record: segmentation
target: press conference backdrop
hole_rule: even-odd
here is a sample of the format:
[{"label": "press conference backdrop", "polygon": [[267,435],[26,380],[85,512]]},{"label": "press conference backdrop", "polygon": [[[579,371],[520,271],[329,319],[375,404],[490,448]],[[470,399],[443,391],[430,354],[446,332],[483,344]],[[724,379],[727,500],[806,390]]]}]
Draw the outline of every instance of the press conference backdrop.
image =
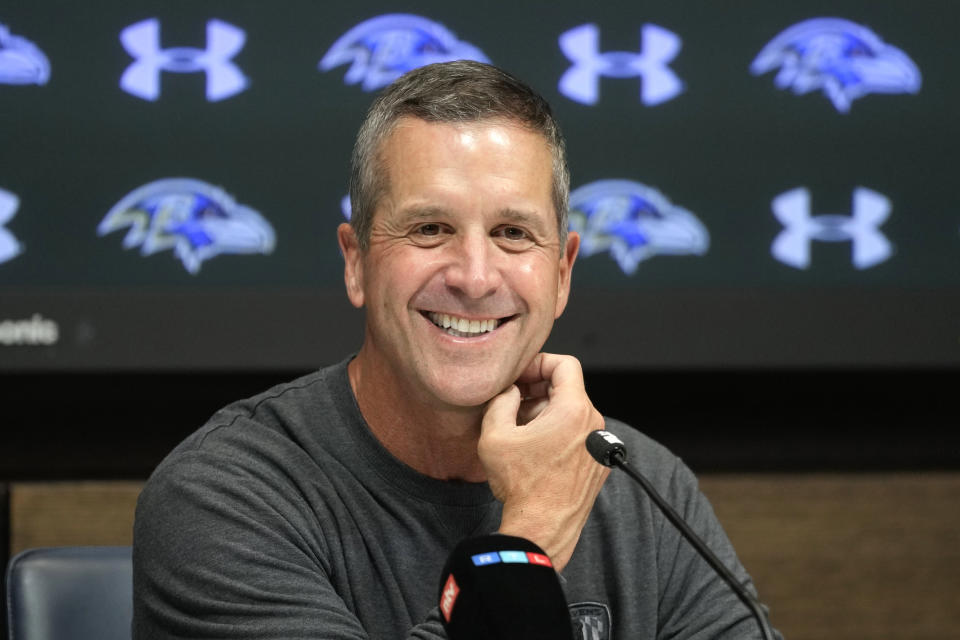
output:
[{"label": "press conference backdrop", "polygon": [[551,102],[567,136],[572,179],[571,226],[583,236],[570,305],[548,348],[577,354],[591,368],[872,366],[936,368],[960,365],[960,201],[956,187],[960,56],[955,47],[960,5],[952,1],[708,2],[354,2],[220,0],[82,3],[34,0],[0,4],[0,371],[303,369],[339,359],[361,341],[363,316],[346,302],[334,228],[349,216],[348,158],[355,132],[375,92],[404,71],[429,62],[460,58],[491,61],[529,82]]}]

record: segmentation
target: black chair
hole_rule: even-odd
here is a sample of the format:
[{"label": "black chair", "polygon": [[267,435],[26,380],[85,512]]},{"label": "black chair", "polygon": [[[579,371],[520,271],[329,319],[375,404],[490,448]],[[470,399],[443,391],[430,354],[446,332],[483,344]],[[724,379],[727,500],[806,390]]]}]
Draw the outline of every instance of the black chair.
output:
[{"label": "black chair", "polygon": [[30,548],[10,559],[7,572],[8,640],[130,640],[132,615],[132,547],[89,547]]}]

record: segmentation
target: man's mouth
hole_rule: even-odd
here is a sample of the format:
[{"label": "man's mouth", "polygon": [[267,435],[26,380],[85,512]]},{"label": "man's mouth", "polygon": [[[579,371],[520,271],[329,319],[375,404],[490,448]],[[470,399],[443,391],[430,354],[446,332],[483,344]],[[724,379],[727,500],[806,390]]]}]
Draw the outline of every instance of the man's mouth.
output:
[{"label": "man's mouth", "polygon": [[479,320],[464,318],[444,313],[434,312],[424,312],[425,316],[436,326],[445,330],[448,334],[458,337],[475,337],[493,331],[505,322],[511,320],[513,316],[501,318],[492,318]]}]

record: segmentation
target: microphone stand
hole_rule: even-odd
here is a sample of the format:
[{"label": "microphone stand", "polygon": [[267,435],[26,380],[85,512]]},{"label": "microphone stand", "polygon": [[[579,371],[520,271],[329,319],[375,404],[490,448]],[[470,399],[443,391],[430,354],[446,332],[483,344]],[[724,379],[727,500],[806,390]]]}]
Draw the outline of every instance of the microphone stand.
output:
[{"label": "microphone stand", "polygon": [[667,518],[731,588],[738,597],[751,611],[757,620],[764,640],[773,640],[773,635],[760,604],[739,582],[733,574],[692,530],[674,509],[659,494],[647,479],[626,462],[625,455],[622,450],[615,450],[609,456],[610,463],[624,471],[640,485]]}]

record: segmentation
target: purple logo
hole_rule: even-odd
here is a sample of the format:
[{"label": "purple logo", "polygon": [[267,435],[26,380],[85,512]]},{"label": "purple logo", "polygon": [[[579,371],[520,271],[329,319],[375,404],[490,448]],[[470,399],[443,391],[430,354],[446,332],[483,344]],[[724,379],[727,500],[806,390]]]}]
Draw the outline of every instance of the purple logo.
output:
[{"label": "purple logo", "polygon": [[45,54],[35,45],[25,38],[11,34],[9,28],[0,23],[0,83],[5,84],[20,85],[29,84],[44,85],[49,81],[50,73],[50,64]]},{"label": "purple logo", "polygon": [[12,219],[16,213],[19,207],[19,198],[13,193],[0,188],[0,263],[10,260],[22,253],[22,246],[11,232],[3,226]]},{"label": "purple logo", "polygon": [[350,65],[343,82],[348,85],[360,84],[364,91],[374,91],[389,84],[410,70],[433,63],[465,59],[486,63],[490,62],[486,55],[473,45],[458,39],[454,34],[441,24],[419,16],[407,14],[386,14],[369,19],[355,26],[337,40],[317,65],[322,72],[346,64]]},{"label": "purple logo", "polygon": [[889,199],[882,194],[863,187],[854,188],[852,203],[853,210],[850,215],[827,213],[814,215],[811,211],[811,194],[806,188],[800,187],[778,195],[772,202],[773,215],[782,223],[784,228],[776,237],[771,247],[771,252],[778,261],[798,269],[807,269],[811,262],[811,245],[812,241],[833,242],[850,242],[852,247],[852,262],[855,268],[862,270],[886,261],[893,253],[892,244],[879,229],[890,215],[892,205]]},{"label": "purple logo", "polygon": [[854,100],[872,93],[918,93],[921,86],[921,73],[914,63],[902,50],[886,43],[870,29],[850,21],[837,18],[814,18],[789,27],[764,47],[750,66],[751,74],[760,75],[779,68],[773,81],[778,89],[789,89],[798,95],[820,90],[828,97],[838,112],[848,113]]},{"label": "purple logo", "polygon": [[640,98],[643,105],[652,106],[665,102],[675,97],[683,91],[684,84],[668,65],[678,54],[682,46],[682,39],[671,31],[653,24],[644,24],[640,32],[641,51],[637,53],[626,51],[615,51],[601,52],[599,48],[599,27],[594,24],[584,24],[564,32],[559,39],[559,46],[564,54],[573,64],[563,75],[559,82],[559,91],[572,100],[589,105],[596,104],[599,98],[599,83],[601,77],[618,78],[642,77]]},{"label": "purple logo", "polygon": [[184,47],[160,48],[160,21],[154,18],[141,21],[127,27],[120,33],[120,39],[125,49],[135,60],[124,72],[120,81],[121,88],[130,94],[149,101],[156,101],[160,96],[160,72],[187,73],[205,72],[206,76],[206,99],[211,102],[222,100],[242,91],[247,87],[248,81],[238,67],[231,61],[244,47],[246,36],[244,31],[228,23],[214,19],[207,22],[207,37],[206,48]]},{"label": "purple logo", "polygon": [[635,181],[625,180],[600,180],[578,188],[570,194],[570,230],[578,232],[581,237],[580,254],[585,257],[607,251],[626,275],[633,275],[641,262],[657,255],[703,255],[709,249],[709,233],[700,220],[691,212],[673,204],[657,190]]},{"label": "purple logo", "polygon": [[256,210],[238,203],[222,189],[196,179],[184,178],[171,178],[156,181],[138,188],[119,201],[106,215],[96,231],[100,237],[118,230],[128,229],[122,243],[125,249],[140,247],[140,253],[145,256],[171,249],[188,272],[194,274],[198,273],[204,261],[221,254],[270,254],[274,249],[275,235],[272,227]]}]

